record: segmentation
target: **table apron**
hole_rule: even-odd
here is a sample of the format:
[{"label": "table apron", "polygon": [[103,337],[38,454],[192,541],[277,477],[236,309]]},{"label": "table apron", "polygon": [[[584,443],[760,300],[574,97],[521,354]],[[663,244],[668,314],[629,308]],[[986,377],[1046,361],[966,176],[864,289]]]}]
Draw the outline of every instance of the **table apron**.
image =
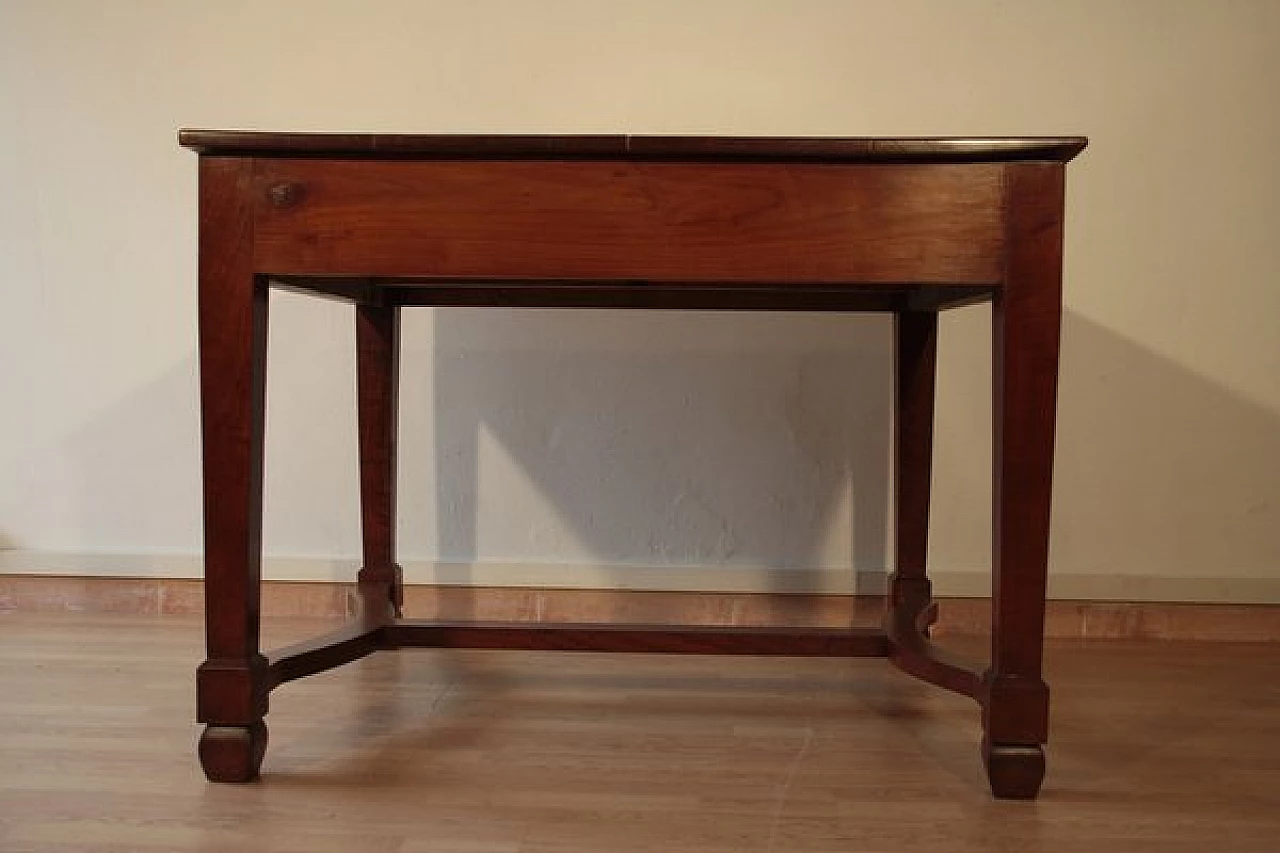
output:
[{"label": "table apron", "polygon": [[261,159],[253,163],[254,267],[273,274],[500,279],[574,279],[682,283],[823,285],[898,284],[994,285],[1000,281],[1004,251],[1004,164],[917,165],[516,161],[393,161]]}]

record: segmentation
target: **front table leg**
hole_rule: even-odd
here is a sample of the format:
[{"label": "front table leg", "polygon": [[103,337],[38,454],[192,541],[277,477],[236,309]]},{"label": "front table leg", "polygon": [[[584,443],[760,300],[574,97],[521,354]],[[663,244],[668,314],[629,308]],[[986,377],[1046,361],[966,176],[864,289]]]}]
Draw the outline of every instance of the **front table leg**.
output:
[{"label": "front table leg", "polygon": [[1047,741],[1049,690],[1041,676],[1061,308],[1061,223],[1063,170],[1061,164],[1021,164],[1008,168],[1008,189],[1010,254],[1005,284],[993,305],[994,414],[993,613],[992,662],[984,677],[984,756],[993,793],[998,797],[1034,798],[1046,773],[1042,744]]},{"label": "front table leg", "polygon": [[248,161],[231,158],[202,157],[200,169],[199,324],[201,409],[202,415],[207,659],[197,670],[198,721],[208,725],[198,745],[201,765],[211,781],[242,782],[257,777],[268,737],[263,718],[267,710],[266,661],[259,648],[263,449],[268,298],[266,282],[253,274],[251,263],[251,222]]}]

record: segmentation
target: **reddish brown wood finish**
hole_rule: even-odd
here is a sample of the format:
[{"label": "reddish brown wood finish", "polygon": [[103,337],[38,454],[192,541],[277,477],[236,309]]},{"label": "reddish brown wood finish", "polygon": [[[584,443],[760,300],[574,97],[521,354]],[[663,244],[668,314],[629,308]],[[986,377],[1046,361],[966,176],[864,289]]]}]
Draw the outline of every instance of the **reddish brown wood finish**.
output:
[{"label": "reddish brown wood finish", "polygon": [[279,275],[421,276],[500,279],[561,278],[588,280],[794,284],[843,283],[991,284],[999,280],[1003,233],[1000,219],[1001,165],[720,164],[528,161],[342,162],[282,159],[259,162],[255,178],[256,212],[255,266]]},{"label": "reddish brown wood finish", "polygon": [[265,281],[256,276],[252,265],[253,228],[250,161],[208,156],[200,162],[199,207],[199,313],[203,452],[207,658],[197,671],[198,720],[207,725],[199,750],[207,774],[214,781],[244,781],[256,777],[266,741],[267,662],[259,650],[262,468],[268,299]]},{"label": "reddish brown wood finish", "polygon": [[983,703],[985,697],[982,676],[975,666],[951,654],[930,641],[928,637],[928,628],[936,619],[936,608],[928,597],[918,596],[915,585],[907,585],[909,595],[895,603],[891,601],[886,617],[886,633],[889,646],[888,656],[893,664],[906,673],[948,690],[963,694]]},{"label": "reddish brown wood finish", "polygon": [[1038,792],[1044,772],[1042,747],[1048,736],[1048,688],[1041,676],[1061,308],[1061,266],[1064,169],[1054,164],[1018,164],[1007,167],[1006,212],[1009,250],[1003,288],[997,295],[993,306],[994,458],[993,627],[991,667],[985,672],[984,747],[991,783],[998,797],[1031,798]]},{"label": "reddish brown wood finish", "polygon": [[932,601],[932,587],[927,575],[928,535],[931,483],[938,317],[935,311],[899,311],[895,316],[894,340],[895,352],[895,571],[891,579],[886,626],[892,662],[905,672],[944,688],[981,699],[981,676],[971,665],[954,658],[928,640],[928,628],[938,613]]},{"label": "reddish brown wood finish", "polygon": [[1067,162],[1083,150],[1088,141],[1082,137],[890,138],[793,137],[733,137],[594,135],[559,136],[525,135],[289,133],[252,131],[187,129],[179,131],[179,144],[201,153],[255,157],[313,157],[327,159],[571,159],[623,159],[639,161],[717,162],[938,163],[1042,161]]},{"label": "reddish brown wood finish", "polygon": [[[209,658],[199,669],[200,757],[209,779],[240,782],[256,776],[268,736],[262,721],[271,688],[384,649],[411,646],[792,655],[888,655],[903,671],[977,699],[983,705],[984,755],[993,792],[1000,797],[1034,797],[1043,778],[1048,699],[1041,664],[1061,281],[1063,165],[1085,145],[1082,139],[928,140],[804,140],[613,137],[433,137],[266,134],[190,131],[182,142],[201,151],[200,322]],[[878,311],[895,312],[897,530],[895,571],[884,631],[422,622],[399,619],[400,571],[395,562],[396,397],[400,307],[415,305],[474,305]],[[355,303],[364,562],[359,577],[360,616],[346,629],[263,657],[258,648],[261,476],[268,283]],[[986,299],[995,305],[995,553],[992,664],[983,674],[953,659],[926,638],[934,610],[926,568],[938,309]]]},{"label": "reddish brown wood finish", "polygon": [[900,311],[894,317],[895,361],[895,571],[890,588],[891,603],[896,607],[918,609],[930,601],[933,595],[926,571],[927,556],[937,338],[937,313],[922,311]]},{"label": "reddish brown wood finish", "polygon": [[273,651],[269,656],[268,673],[269,687],[273,688],[283,683],[314,674],[351,662],[386,647],[383,629],[394,622],[398,614],[398,605],[393,603],[399,591],[394,584],[398,582],[398,575],[394,581],[359,581],[356,586],[357,614],[347,625],[323,635]]},{"label": "reddish brown wood finish", "polygon": [[701,627],[552,623],[454,623],[438,621],[400,620],[383,630],[387,646],[646,653],[776,655],[790,656],[883,657],[887,651],[886,635],[880,629],[810,629],[755,627]]},{"label": "reddish brown wood finish", "polygon": [[390,601],[397,614],[403,602],[402,571],[396,560],[396,438],[398,414],[399,345],[400,311],[399,307],[361,305],[356,308],[357,382],[363,557],[363,565],[358,576],[360,583],[381,583],[387,585]]},{"label": "reddish brown wood finish", "polygon": [[474,279],[443,281],[379,279],[377,285],[361,280],[300,276],[271,276],[271,283],[280,288],[360,305],[459,307],[651,308],[702,310],[834,311],[890,312],[931,311],[989,301],[996,288],[961,285],[921,285],[905,291],[901,285],[819,286],[768,284],[735,284],[619,282],[592,282],[581,280],[555,280],[498,281]]}]

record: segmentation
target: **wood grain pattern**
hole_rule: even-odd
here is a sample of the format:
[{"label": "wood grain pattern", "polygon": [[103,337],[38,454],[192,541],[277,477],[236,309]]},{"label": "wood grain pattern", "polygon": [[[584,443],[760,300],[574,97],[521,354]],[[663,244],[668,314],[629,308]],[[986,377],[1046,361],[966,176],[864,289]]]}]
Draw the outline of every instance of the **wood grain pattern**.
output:
[{"label": "wood grain pattern", "polygon": [[[259,785],[205,786],[195,763],[183,759],[195,732],[190,715],[189,663],[203,652],[199,617],[19,614],[0,616],[0,758],[0,848],[9,853],[164,851],[168,853],[601,853],[836,853],[925,849],[933,853],[1191,853],[1273,853],[1280,830],[1280,791],[1275,784],[1280,676],[1275,648],[1262,644],[1055,641],[1046,649],[1046,668],[1056,692],[1051,772],[1035,805],[991,800],[971,743],[976,732],[968,699],[912,682],[874,660],[421,651],[379,655],[280,691],[272,698],[273,740]],[[323,622],[277,619],[264,625],[264,640],[273,645],[325,629]],[[975,637],[960,648],[981,656],[985,643]]]},{"label": "wood grain pattern", "polygon": [[1035,797],[1045,770],[1040,746],[1048,737],[1048,690],[1041,673],[1061,311],[1061,267],[1064,172],[1062,166],[1047,164],[1018,164],[1007,167],[1009,250],[1004,286],[993,307],[994,452],[993,613],[991,665],[985,676],[984,753],[992,770],[993,789],[998,796]]},{"label": "wood grain pattern", "polygon": [[[405,613],[411,617],[454,619],[601,622],[624,614],[638,622],[664,621],[682,625],[762,625],[826,627],[874,626],[883,617],[884,597],[872,595],[718,592],[447,586],[411,584],[405,586]],[[1214,643],[1280,643],[1280,605],[1248,604],[1049,600],[1046,604],[1045,638]],[[0,574],[0,616],[47,614],[171,616],[203,614],[203,584],[200,579],[105,577],[78,577]],[[355,614],[351,584],[263,580],[261,587],[262,619],[340,619]],[[989,636],[991,620],[990,599],[945,597],[938,598],[938,621],[930,627],[934,638]]]},{"label": "wood grain pattern", "polygon": [[893,604],[915,611],[922,609],[933,596],[926,570],[932,464],[934,407],[938,318],[935,312],[905,311],[896,314],[894,319],[895,419],[894,463],[895,515],[895,564],[889,592]]},{"label": "wood grain pattern", "polygon": [[400,339],[400,311],[399,307],[361,305],[356,308],[357,392],[363,564],[357,577],[360,583],[385,583],[391,605],[398,611],[403,602],[402,568],[396,562],[396,503],[398,398]]},{"label": "wood grain pattern", "polygon": [[[205,158],[200,165],[199,340],[204,476],[209,488],[204,508],[206,579],[213,585],[205,591],[215,597],[225,591],[227,600],[212,602],[211,607],[254,600],[258,573],[251,571],[260,559],[261,534],[262,426],[265,408],[265,355],[267,336],[267,291],[255,277],[251,263],[252,217],[247,195],[250,169],[243,161]],[[258,651],[253,643],[258,631],[257,607],[236,606],[241,621],[221,620],[208,625],[208,643],[220,658],[249,659]]]},{"label": "wood grain pattern", "polygon": [[266,660],[259,650],[262,470],[268,304],[266,282],[254,273],[251,261],[253,240],[250,195],[251,164],[241,159],[207,158],[201,159],[199,194],[199,340],[203,452],[207,658],[197,672],[198,720],[208,725],[200,747],[200,758],[211,780],[244,781],[255,777],[267,739],[262,719],[267,709]]},{"label": "wood grain pattern", "polygon": [[[446,278],[620,280],[624,281],[798,284],[970,284],[989,287],[1001,279],[1001,166],[712,164],[600,162],[384,162],[283,160],[259,161],[255,181],[257,225],[254,262],[258,270],[281,275],[424,276]],[[283,185],[298,187],[298,201],[282,207],[271,200],[271,189]]]},{"label": "wood grain pattern", "polygon": [[[810,655],[888,654],[908,673],[975,697],[983,704],[983,751],[992,790],[998,797],[1034,797],[1043,779],[1048,700],[1041,665],[1060,298],[1063,163],[1083,147],[1083,140],[730,140],[615,137],[309,137],[198,132],[182,138],[202,153],[201,325],[209,579],[210,659],[201,669],[202,764],[214,780],[242,781],[255,777],[267,736],[261,720],[270,686],[355,660],[379,648],[408,645],[596,651]],[[587,305],[895,311],[897,315],[898,562],[885,630],[416,622],[394,620],[403,596],[395,554],[395,431],[399,309],[408,304]],[[360,617],[352,628],[282,651],[267,665],[257,649],[266,281],[272,280],[356,303],[364,558]],[[924,636],[936,616],[925,571],[937,309],[988,297],[995,302],[995,512],[992,664],[982,678],[945,656]]]}]

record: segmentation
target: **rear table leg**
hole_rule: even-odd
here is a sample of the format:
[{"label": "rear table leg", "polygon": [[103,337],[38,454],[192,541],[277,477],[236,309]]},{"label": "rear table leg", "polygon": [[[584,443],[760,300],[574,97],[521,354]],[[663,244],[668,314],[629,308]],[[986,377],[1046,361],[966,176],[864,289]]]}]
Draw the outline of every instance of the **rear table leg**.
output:
[{"label": "rear table leg", "polygon": [[935,388],[937,313],[908,311],[895,314],[895,468],[896,498],[895,571],[891,581],[889,607],[918,614],[930,607],[932,593],[926,570],[928,534]]},{"label": "rear table leg", "polygon": [[356,309],[359,444],[362,523],[363,565],[358,576],[361,584],[385,584],[393,614],[399,616],[403,603],[402,571],[395,556],[397,439],[400,308],[393,306],[361,306]]}]

